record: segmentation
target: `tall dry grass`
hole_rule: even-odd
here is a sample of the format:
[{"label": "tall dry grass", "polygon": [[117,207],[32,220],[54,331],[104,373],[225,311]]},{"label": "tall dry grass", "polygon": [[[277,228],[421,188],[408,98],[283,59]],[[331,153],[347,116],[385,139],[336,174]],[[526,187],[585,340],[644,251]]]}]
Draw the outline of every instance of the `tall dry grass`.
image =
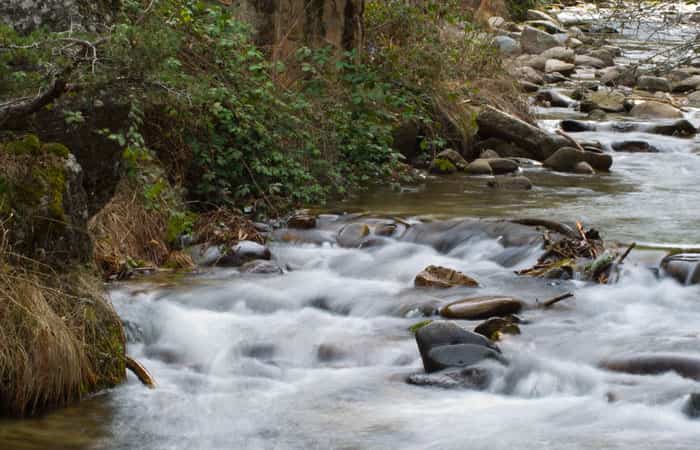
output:
[{"label": "tall dry grass", "polygon": [[31,415],[50,407],[62,406],[96,389],[116,384],[124,378],[124,337],[120,321],[110,304],[104,299],[99,281],[90,273],[57,273],[35,261],[29,260],[13,252],[9,241],[6,223],[0,223],[0,413],[15,416]]}]

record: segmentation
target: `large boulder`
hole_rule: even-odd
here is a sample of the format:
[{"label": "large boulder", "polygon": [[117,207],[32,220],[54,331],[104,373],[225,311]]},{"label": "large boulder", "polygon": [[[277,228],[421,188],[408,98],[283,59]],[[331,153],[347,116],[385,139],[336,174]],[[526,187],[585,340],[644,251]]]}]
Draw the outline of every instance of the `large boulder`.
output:
[{"label": "large boulder", "polygon": [[700,284],[700,254],[692,253],[688,253],[684,254],[669,255],[663,259],[660,266],[663,272],[667,275],[672,277],[683,284]]},{"label": "large boulder", "polygon": [[[518,155],[541,161],[549,157],[558,149],[567,145],[568,141],[564,137],[548,132],[497,109],[487,105],[477,116],[477,123],[479,127],[479,135],[483,138],[495,138],[512,143],[527,151],[529,155]],[[495,149],[503,156],[499,149]]]},{"label": "large boulder", "polygon": [[553,35],[530,26],[525,26],[521,35],[521,46],[524,52],[531,54],[540,54],[551,48],[560,46],[561,44],[559,40]]},{"label": "large boulder", "polygon": [[[445,359],[442,357],[445,353],[442,351],[436,355],[441,359],[436,362],[431,355],[432,351],[438,348],[451,346],[468,345],[479,348],[489,350],[496,355],[500,353],[500,349],[485,337],[479,334],[468,331],[451,322],[441,321],[435,321],[419,329],[416,333],[415,338],[423,363],[426,372],[434,372],[445,368],[444,363]],[[485,352],[478,349],[466,348],[462,347],[461,350],[465,351],[467,355],[476,353],[484,355]],[[490,356],[492,353],[486,353]]]},{"label": "large boulder", "polygon": [[578,163],[582,162],[586,162],[593,168],[598,171],[608,171],[612,165],[612,157],[606,154],[588,151],[582,151],[572,147],[563,147],[549,158],[544,161],[544,165],[557,171],[566,172],[574,172]]},{"label": "large boulder", "polygon": [[500,296],[487,296],[481,297],[469,298],[453,302],[440,309],[440,315],[446,318],[470,320],[487,319],[493,317],[500,317],[518,313],[523,308],[524,304],[522,301],[510,297]]},{"label": "large boulder", "polygon": [[683,113],[677,108],[667,103],[652,101],[642,101],[642,102],[635,104],[630,111],[630,115],[642,119],[675,119],[683,117]]}]

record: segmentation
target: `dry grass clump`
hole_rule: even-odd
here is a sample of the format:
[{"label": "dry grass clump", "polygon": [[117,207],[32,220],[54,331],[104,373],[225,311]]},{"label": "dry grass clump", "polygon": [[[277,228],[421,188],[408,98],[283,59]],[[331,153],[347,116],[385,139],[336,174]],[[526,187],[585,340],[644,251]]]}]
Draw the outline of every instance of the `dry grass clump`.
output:
[{"label": "dry grass clump", "polygon": [[89,273],[55,273],[46,267],[12,252],[5,224],[0,224],[0,413],[15,416],[29,415],[50,407],[62,406],[94,390],[117,384],[125,377],[124,350],[125,342],[120,321],[110,304],[104,299],[99,280]]},{"label": "dry grass clump", "polygon": [[155,208],[149,208],[145,205],[142,190],[125,177],[118,186],[114,196],[107,205],[90,220],[87,230],[94,241],[94,258],[97,265],[107,277],[123,278],[130,269],[146,265],[161,266],[167,259],[170,252],[165,241],[168,223],[168,211]]},{"label": "dry grass clump", "polygon": [[213,245],[227,245],[231,246],[245,240],[254,241],[261,244],[265,244],[265,239],[250,220],[242,216],[237,211],[224,208],[220,208],[199,216],[194,229],[194,233],[198,242]]}]

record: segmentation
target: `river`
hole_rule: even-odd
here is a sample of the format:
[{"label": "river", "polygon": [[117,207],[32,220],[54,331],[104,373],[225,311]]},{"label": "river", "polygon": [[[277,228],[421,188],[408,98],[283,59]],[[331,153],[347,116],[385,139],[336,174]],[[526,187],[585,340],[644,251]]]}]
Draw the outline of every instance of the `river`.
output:
[{"label": "river", "polygon": [[[324,215],[308,244],[276,242],[270,246],[279,266],[289,269],[282,275],[243,275],[229,268],[176,279],[154,279],[110,286],[111,300],[129,328],[129,352],[152,372],[159,386],[149,391],[130,375],[127,383],[72,407],[34,419],[0,424],[0,449],[368,449],[697,449],[700,426],[681,412],[688,393],[700,391],[698,382],[669,373],[652,377],[604,372],[596,366],[605,358],[631,352],[670,352],[700,356],[700,287],[685,287],[669,279],[658,279],[651,269],[666,254],[657,248],[700,245],[700,156],[700,140],[634,133],[623,137],[646,141],[659,148],[659,154],[616,153],[612,173],[593,177],[556,173],[537,167],[523,169],[536,187],[532,191],[496,193],[483,190],[484,179],[458,175],[427,179],[423,184],[400,189],[380,188],[334,207],[336,211],[363,211],[362,215]],[[620,283],[605,286],[515,276],[513,271],[533,265],[540,251],[534,244],[510,243],[482,232],[433,230],[419,239],[396,239],[364,249],[343,249],[329,243],[341,225],[354,220],[371,224],[397,215],[410,223],[445,221],[458,218],[542,217],[555,220],[579,220],[598,229],[606,239],[645,244],[648,248],[632,253]],[[508,337],[499,345],[511,362],[485,391],[451,390],[413,386],[404,382],[407,375],[423,370],[415,341],[408,328],[419,321],[423,304],[441,304],[473,294],[510,294],[531,303],[571,290],[577,297],[550,310],[533,309],[523,312],[522,335]],[[481,288],[425,293],[411,287],[414,275],[431,263],[468,272],[481,282]],[[556,128],[557,118],[578,116],[573,110],[539,109],[542,127]],[[616,40],[630,59],[646,57],[638,42],[629,37]],[[575,137],[600,141],[605,146],[622,137],[616,132],[586,132]],[[690,109],[686,118],[700,126],[699,111]],[[431,246],[435,239],[447,239],[447,247]],[[459,322],[470,330],[479,322]]]}]

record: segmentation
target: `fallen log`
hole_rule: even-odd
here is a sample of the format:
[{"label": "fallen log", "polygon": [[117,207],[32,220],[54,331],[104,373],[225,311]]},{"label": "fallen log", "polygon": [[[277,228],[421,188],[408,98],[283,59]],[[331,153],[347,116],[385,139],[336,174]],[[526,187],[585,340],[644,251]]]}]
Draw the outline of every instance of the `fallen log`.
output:
[{"label": "fallen log", "polygon": [[130,370],[143,384],[152,389],[154,389],[157,385],[155,380],[145,367],[137,361],[131,357],[127,355],[126,358],[126,368]]},{"label": "fallen log", "polygon": [[553,298],[546,301],[542,303],[542,307],[545,308],[549,308],[553,306],[563,300],[574,297],[574,293],[566,293]]}]

